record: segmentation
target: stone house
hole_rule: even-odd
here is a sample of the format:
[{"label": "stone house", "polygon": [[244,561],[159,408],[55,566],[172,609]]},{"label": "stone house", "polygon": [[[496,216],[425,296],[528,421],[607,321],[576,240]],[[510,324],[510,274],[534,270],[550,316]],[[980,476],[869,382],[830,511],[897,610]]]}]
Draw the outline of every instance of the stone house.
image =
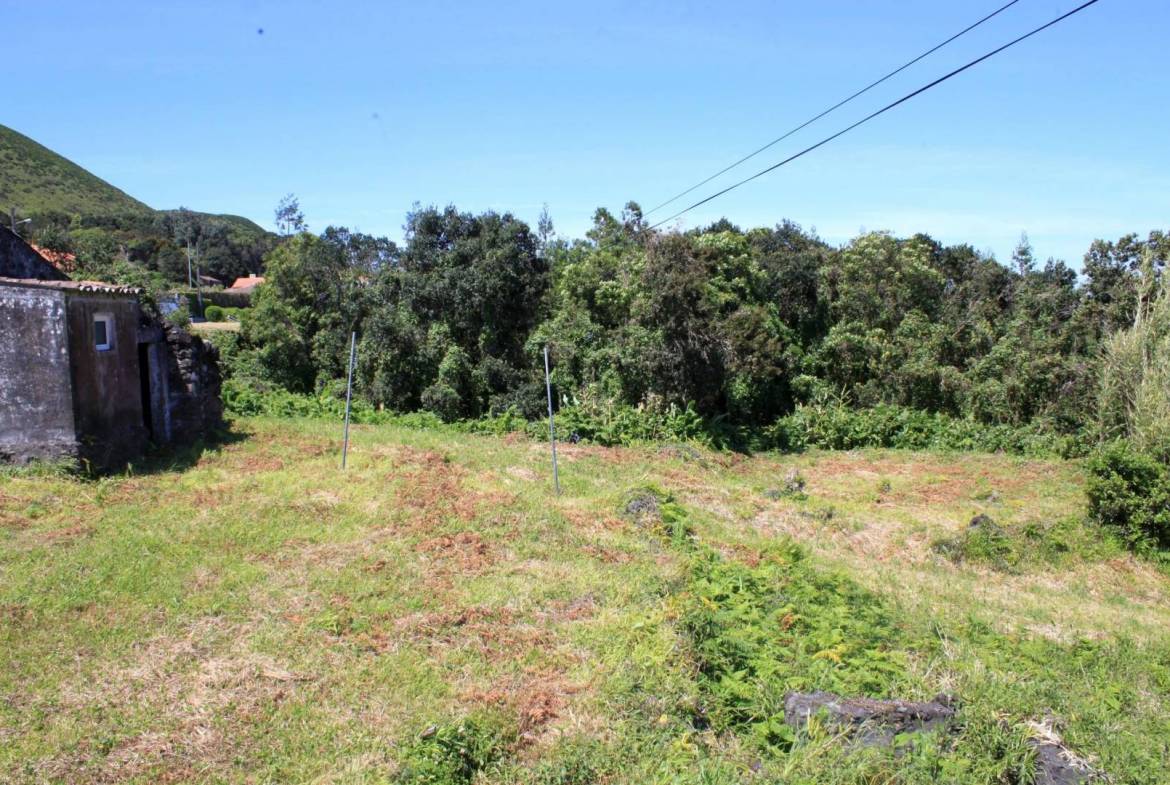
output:
[{"label": "stone house", "polygon": [[24,463],[33,460],[77,459],[102,468],[118,466],[141,454],[149,444],[189,443],[221,426],[220,379],[214,348],[151,315],[141,302],[139,289],[92,282],[60,280],[60,273],[46,265],[55,275],[36,268],[25,254],[5,255],[6,248],[21,250],[9,237],[0,237],[0,384],[0,462]]}]

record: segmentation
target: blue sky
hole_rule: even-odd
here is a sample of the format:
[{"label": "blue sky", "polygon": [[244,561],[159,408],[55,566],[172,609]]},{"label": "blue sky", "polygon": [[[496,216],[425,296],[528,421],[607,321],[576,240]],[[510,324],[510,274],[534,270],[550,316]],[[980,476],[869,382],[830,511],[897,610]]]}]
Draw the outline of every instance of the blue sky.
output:
[{"label": "blue sky", "polygon": [[[837,0],[757,2],[617,2],[561,3],[87,2],[0,0],[6,35],[6,78],[0,120],[69,157],[150,205],[242,214],[271,227],[273,206],[287,192],[297,193],[312,229],[335,223],[400,239],[404,216],[414,202],[510,211],[533,222],[546,202],[561,236],[580,236],[598,205],[617,210],[630,198],[648,208],[760,145],[999,6],[1004,0]],[[1104,0],[1082,13],[790,165],[684,217],[682,227],[726,217],[745,227],[791,219],[839,243],[863,229],[929,233],[946,242],[968,242],[1005,260],[1024,230],[1041,258],[1055,256],[1076,264],[1092,239],[1170,227],[1170,74],[1164,51],[1170,4],[1163,0]],[[742,168],[743,175],[773,163],[947,71],[1080,3],[1076,0],[1023,0],[994,20]]]}]

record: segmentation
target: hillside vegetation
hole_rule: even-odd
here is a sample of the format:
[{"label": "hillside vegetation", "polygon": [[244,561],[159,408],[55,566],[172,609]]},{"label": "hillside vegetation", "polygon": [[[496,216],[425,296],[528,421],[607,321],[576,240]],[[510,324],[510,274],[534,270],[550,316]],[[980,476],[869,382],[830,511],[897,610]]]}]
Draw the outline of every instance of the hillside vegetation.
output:
[{"label": "hillside vegetation", "polygon": [[[158,286],[186,281],[186,242],[191,241],[196,252],[196,262],[204,273],[229,278],[262,270],[261,257],[272,247],[274,236],[247,218],[185,210],[155,210],[50,149],[8,127],[0,126],[0,207],[5,212],[14,207],[20,217],[33,218],[23,234],[45,248],[77,254],[80,268],[92,277],[113,280],[131,275],[131,283],[146,283],[136,272],[155,273],[162,278]],[[117,267],[117,261],[129,262],[137,271]]]},{"label": "hillside vegetation", "polygon": [[[874,451],[749,457],[682,446],[623,448],[563,445],[560,498],[551,493],[547,447],[519,436],[500,438],[383,426],[355,426],[348,471],[339,471],[337,422],[247,419],[223,446],[98,481],[40,471],[0,477],[0,780],[13,783],[302,782],[335,783],[1028,783],[1034,766],[1029,738],[1052,734],[1121,783],[1161,783],[1170,763],[1170,578],[1085,525],[1080,470],[1074,463],[983,455]],[[793,689],[918,700],[946,692],[959,708],[954,730],[901,741],[899,750],[861,747],[817,722],[794,732],[781,721],[783,694]]]},{"label": "hillside vegetation", "polygon": [[151,208],[46,147],[10,128],[0,125],[0,203],[6,211],[15,206],[23,216],[55,213],[84,216],[119,216],[146,215],[152,212]]}]

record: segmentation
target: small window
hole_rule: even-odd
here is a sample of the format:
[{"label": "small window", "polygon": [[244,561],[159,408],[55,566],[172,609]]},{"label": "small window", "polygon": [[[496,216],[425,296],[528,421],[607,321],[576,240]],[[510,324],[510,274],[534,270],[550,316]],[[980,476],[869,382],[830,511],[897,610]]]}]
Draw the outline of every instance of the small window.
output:
[{"label": "small window", "polygon": [[114,321],[112,316],[107,314],[97,314],[94,318],[94,343],[96,351],[109,351],[113,349],[114,343]]}]

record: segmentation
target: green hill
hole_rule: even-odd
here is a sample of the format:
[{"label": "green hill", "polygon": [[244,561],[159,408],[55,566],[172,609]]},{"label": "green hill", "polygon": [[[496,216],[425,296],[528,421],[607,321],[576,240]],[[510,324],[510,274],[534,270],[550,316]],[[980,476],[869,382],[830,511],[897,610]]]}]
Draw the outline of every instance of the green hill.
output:
[{"label": "green hill", "polygon": [[14,206],[21,215],[56,213],[84,216],[141,215],[153,212],[151,208],[69,160],[10,128],[0,125],[0,205],[6,211]]},{"label": "green hill", "polygon": [[224,279],[261,270],[263,255],[273,243],[276,236],[249,219],[240,216],[179,210],[156,210],[57,153],[13,129],[0,125],[0,213],[15,208],[18,216],[34,218],[26,234],[37,243],[58,250],[78,252],[91,272],[100,269],[118,249],[124,249],[132,262],[159,272],[175,283],[186,280],[185,239],[177,236],[178,227],[198,223],[200,270]]},{"label": "green hill", "polygon": [[[26,136],[0,124],[0,208],[6,211],[14,206],[20,215],[31,216],[58,214],[82,218],[95,218],[113,216],[156,218],[161,215],[176,215],[178,210],[155,210],[75,163]],[[251,220],[235,214],[195,213],[215,223],[222,224],[231,231],[260,237],[271,234]]]}]

